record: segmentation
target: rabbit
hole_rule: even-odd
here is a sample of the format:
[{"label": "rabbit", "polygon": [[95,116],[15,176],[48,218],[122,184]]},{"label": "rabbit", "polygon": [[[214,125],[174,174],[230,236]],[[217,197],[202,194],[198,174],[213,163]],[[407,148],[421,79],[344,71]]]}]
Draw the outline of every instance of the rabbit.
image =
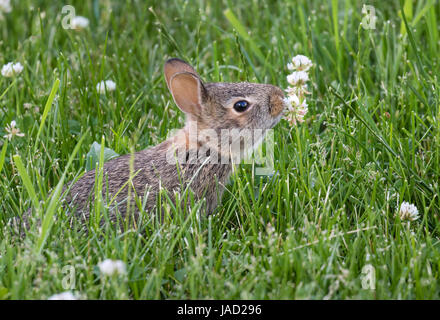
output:
[{"label": "rabbit", "polygon": [[[283,91],[274,85],[243,82],[237,83],[204,83],[194,68],[184,61],[177,58],[167,60],[164,66],[164,74],[167,86],[176,104],[186,115],[186,124],[170,138],[157,145],[135,153],[121,156],[104,163],[103,170],[103,198],[115,199],[109,206],[118,210],[110,210],[110,218],[114,223],[117,219],[116,211],[124,218],[127,212],[127,198],[130,187],[132,207],[136,217],[139,213],[139,208],[133,199],[135,194],[141,199],[148,194],[144,210],[147,212],[155,208],[158,192],[162,188],[173,194],[189,187],[197,200],[205,199],[205,211],[207,215],[213,212],[220,201],[226,185],[233,169],[232,156],[223,150],[218,150],[219,143],[209,143],[210,139],[198,134],[207,129],[219,135],[223,129],[270,129],[279,122],[285,105]],[[95,188],[95,170],[89,170],[67,189],[66,201],[83,219],[89,219],[90,204]],[[223,161],[200,163],[193,159],[201,149],[218,151]],[[176,161],[176,153],[183,149],[182,161]],[[195,141],[191,135],[191,126],[197,126]],[[249,147],[255,148],[256,144]]]}]

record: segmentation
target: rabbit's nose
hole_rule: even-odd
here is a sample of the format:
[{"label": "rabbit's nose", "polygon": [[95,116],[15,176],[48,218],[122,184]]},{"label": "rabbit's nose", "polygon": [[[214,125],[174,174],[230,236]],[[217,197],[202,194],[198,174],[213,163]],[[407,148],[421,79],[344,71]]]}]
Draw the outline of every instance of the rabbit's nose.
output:
[{"label": "rabbit's nose", "polygon": [[270,113],[272,117],[277,117],[283,110],[285,106],[284,99],[284,95],[283,91],[279,88],[274,86],[273,90],[270,96],[270,100],[269,105]]}]

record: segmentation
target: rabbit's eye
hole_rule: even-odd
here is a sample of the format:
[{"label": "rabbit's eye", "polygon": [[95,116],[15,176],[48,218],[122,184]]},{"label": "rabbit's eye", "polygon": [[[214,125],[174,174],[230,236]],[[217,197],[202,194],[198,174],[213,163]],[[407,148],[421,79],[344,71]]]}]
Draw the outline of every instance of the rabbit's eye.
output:
[{"label": "rabbit's eye", "polygon": [[233,107],[235,111],[239,112],[243,112],[247,109],[249,105],[247,101],[242,100],[237,102],[236,102]]}]

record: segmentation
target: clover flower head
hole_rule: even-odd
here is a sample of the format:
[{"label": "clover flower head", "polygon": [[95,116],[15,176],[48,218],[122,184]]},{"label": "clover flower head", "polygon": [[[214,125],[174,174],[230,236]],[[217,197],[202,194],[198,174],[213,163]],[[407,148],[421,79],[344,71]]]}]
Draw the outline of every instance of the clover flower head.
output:
[{"label": "clover flower head", "polygon": [[2,12],[6,13],[10,13],[12,10],[11,3],[10,5],[10,0],[0,0],[0,15]]},{"label": "clover flower head", "polygon": [[52,296],[47,299],[49,300],[78,300],[78,299],[72,292],[68,291],[53,295]]},{"label": "clover flower head", "polygon": [[291,63],[288,63],[287,68],[293,72],[287,76],[287,81],[290,85],[286,90],[287,96],[284,100],[286,107],[284,117],[291,125],[295,125],[304,122],[304,118],[308,111],[308,107],[305,96],[309,94],[306,82],[310,80],[307,72],[313,64],[310,59],[303,55],[298,55],[293,58]]},{"label": "clover flower head", "polygon": [[120,260],[105,259],[105,260],[101,262],[98,264],[98,268],[99,268],[101,273],[104,275],[110,276],[120,274],[125,274],[126,272],[126,268],[124,262]]},{"label": "clover flower head", "polygon": [[16,122],[14,119],[10,124],[5,127],[5,129],[7,133],[8,134],[4,135],[4,138],[8,138],[9,142],[14,136],[22,137],[26,134],[20,132],[20,129],[16,127]]},{"label": "clover flower head", "polygon": [[307,104],[306,99],[300,100],[298,96],[294,95],[291,95],[284,99],[284,103],[288,106],[287,107],[285,111],[285,119],[290,123],[293,125],[304,122],[304,118],[307,113],[308,109],[308,105]]},{"label": "clover flower head", "polygon": [[410,204],[410,203],[404,201],[401,205],[400,207],[399,214],[401,220],[406,220],[413,221],[418,219],[419,217],[419,213],[417,208],[414,204]]},{"label": "clover flower head", "polygon": [[1,72],[2,76],[7,77],[13,77],[21,73],[23,69],[23,66],[18,62],[16,63],[10,62],[2,66]]},{"label": "clover flower head", "polygon": [[110,80],[105,80],[107,81],[102,81],[97,84],[96,89],[98,93],[103,94],[107,91],[110,92],[110,91],[114,91],[116,88],[116,84],[114,81]]},{"label": "clover flower head", "polygon": [[303,85],[309,80],[308,73],[304,71],[296,71],[291,74],[287,76],[287,80],[290,85],[294,86],[298,86],[298,85],[302,86]]},{"label": "clover flower head", "polygon": [[312,66],[313,65],[310,59],[307,57],[303,55],[298,55],[292,58],[292,62],[287,64],[288,69],[294,71],[292,70],[303,71],[308,71]]},{"label": "clover flower head", "polygon": [[89,25],[89,19],[85,18],[87,17],[80,16],[76,16],[72,18],[71,23],[72,28],[76,30],[81,30],[87,28]]}]

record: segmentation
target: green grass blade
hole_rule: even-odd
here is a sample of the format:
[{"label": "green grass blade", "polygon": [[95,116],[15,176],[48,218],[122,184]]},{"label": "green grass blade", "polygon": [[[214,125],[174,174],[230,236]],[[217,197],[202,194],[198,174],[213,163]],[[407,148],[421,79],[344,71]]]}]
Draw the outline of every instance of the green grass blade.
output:
[{"label": "green grass blade", "polygon": [[39,209],[40,206],[38,198],[30,178],[24,166],[20,156],[18,155],[14,155],[13,158],[15,165],[20,176],[31,200],[33,204],[34,208]]},{"label": "green grass blade", "polygon": [[54,99],[57,92],[60,84],[60,80],[56,79],[53,85],[47,101],[45,105],[40,125],[38,130],[35,144],[35,148],[38,146],[37,142],[40,136],[44,126],[45,122],[50,110],[51,110]]},{"label": "green grass blade", "polygon": [[39,255],[43,248],[48,236],[54,221],[53,218],[58,206],[59,206],[59,201],[62,189],[63,189],[64,181],[68,171],[86,136],[85,133],[78,142],[69,158],[68,162],[61,178],[57,184],[55,190],[50,197],[50,201],[44,216],[41,227],[41,233],[39,238],[36,244],[36,251]]},{"label": "green grass blade", "polygon": [[12,88],[14,84],[15,84],[17,80],[15,79],[5,90],[2,94],[1,96],[0,94],[0,100],[3,98],[10,89],[11,88]]},{"label": "green grass blade", "polygon": [[6,153],[8,145],[8,140],[6,139],[5,138],[1,153],[0,154],[0,172],[1,174],[4,165]]},{"label": "green grass blade", "polygon": [[224,12],[224,14],[233,27],[235,28],[237,32],[250,46],[253,52],[257,57],[260,61],[260,63],[264,63],[265,61],[264,55],[256,44],[251,38],[248,34],[245,27],[242,25],[235,15],[232,10],[228,8]]}]

